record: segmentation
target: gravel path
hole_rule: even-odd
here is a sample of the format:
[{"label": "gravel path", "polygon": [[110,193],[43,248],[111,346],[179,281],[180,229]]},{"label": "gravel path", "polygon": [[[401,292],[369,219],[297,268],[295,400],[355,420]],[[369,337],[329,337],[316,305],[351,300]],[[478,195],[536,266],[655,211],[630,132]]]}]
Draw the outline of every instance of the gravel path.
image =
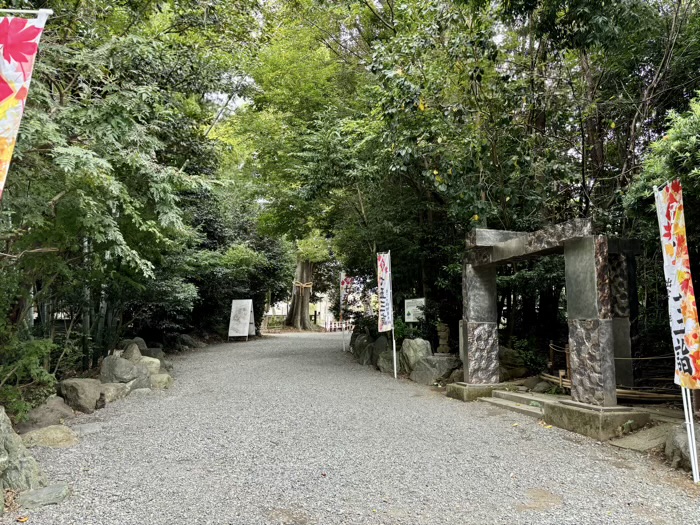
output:
[{"label": "gravel path", "polygon": [[70,423],[83,434],[80,445],[64,450],[34,449],[51,480],[70,482],[75,494],[64,504],[31,513],[30,524],[130,525],[191,524],[242,524],[329,525],[336,524],[583,525],[600,524],[700,524],[700,492],[681,474],[670,471],[658,461],[607,446],[560,429],[545,429],[533,419],[481,403],[463,403],[446,398],[439,392],[362,367],[342,352],[338,334],[274,335],[246,343],[216,345],[175,360],[176,385],[169,391],[133,396]]}]

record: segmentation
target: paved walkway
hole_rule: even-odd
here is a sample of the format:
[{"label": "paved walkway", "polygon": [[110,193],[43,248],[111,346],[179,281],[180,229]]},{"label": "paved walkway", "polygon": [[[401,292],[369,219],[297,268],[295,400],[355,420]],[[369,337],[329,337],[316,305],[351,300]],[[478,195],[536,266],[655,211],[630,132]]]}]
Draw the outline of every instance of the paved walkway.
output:
[{"label": "paved walkway", "polygon": [[72,422],[83,433],[81,444],[68,450],[36,450],[51,480],[66,480],[73,486],[74,496],[62,505],[31,513],[30,524],[78,524],[82,525],[263,524],[307,525],[357,524],[554,525],[700,523],[700,492],[681,474],[670,471],[659,462],[560,430],[544,428],[535,420],[480,403],[463,404],[423,386],[392,378],[356,364],[349,354],[342,353],[338,334],[270,336],[247,343],[217,345],[176,359],[176,383],[172,390],[128,398]]}]

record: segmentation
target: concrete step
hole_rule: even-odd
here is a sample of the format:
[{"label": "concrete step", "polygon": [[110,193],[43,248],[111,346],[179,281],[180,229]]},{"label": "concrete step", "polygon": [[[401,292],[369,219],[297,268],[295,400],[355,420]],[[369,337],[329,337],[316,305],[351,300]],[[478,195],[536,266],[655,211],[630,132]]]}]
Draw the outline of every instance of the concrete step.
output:
[{"label": "concrete step", "polygon": [[561,399],[568,399],[568,396],[557,396],[546,394],[541,394],[525,392],[519,392],[503,390],[495,390],[491,395],[495,398],[506,400],[528,406],[532,405],[533,402],[539,404],[542,408],[545,404],[558,402]]},{"label": "concrete step", "polygon": [[533,406],[512,401],[505,399],[482,397],[484,398],[479,398],[479,401],[525,415],[537,418],[538,419],[543,417],[543,410],[541,407]]},{"label": "concrete step", "polygon": [[624,437],[610,441],[610,444],[617,447],[633,450],[640,452],[645,452],[665,446],[667,435],[677,426],[673,424],[661,424],[656,426],[638,431]]}]

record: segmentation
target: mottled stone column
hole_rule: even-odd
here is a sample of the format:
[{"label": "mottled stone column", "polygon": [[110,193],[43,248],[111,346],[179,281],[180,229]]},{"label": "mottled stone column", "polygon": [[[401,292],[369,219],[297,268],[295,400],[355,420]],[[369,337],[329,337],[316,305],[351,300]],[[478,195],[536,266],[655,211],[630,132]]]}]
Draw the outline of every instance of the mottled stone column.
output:
[{"label": "mottled stone column", "polygon": [[613,328],[611,298],[608,270],[608,260],[607,239],[603,236],[587,236],[565,242],[566,287],[572,376],[572,400],[599,406],[616,406],[616,393]]},{"label": "mottled stone column", "polygon": [[465,382],[471,384],[489,384],[498,383],[500,379],[499,374],[497,312],[496,267],[475,267],[467,262],[464,267],[463,278],[463,321],[464,364]]}]

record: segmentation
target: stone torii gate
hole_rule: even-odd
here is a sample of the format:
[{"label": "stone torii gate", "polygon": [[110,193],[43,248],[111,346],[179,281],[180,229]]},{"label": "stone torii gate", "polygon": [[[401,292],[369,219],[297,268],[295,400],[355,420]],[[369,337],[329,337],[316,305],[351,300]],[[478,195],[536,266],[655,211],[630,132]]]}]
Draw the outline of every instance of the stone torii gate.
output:
[{"label": "stone torii gate", "polygon": [[616,367],[615,357],[631,358],[630,319],[630,302],[636,307],[635,254],[639,252],[639,242],[594,235],[590,219],[578,219],[530,233],[483,229],[472,230],[467,242],[468,250],[463,272],[463,318],[460,339],[460,351],[464,366],[464,386],[482,390],[486,396],[499,382],[497,289],[496,284],[497,267],[514,261],[552,254],[564,254],[571,368],[571,396],[573,401],[596,407],[613,407],[617,404],[616,383],[632,386],[632,360],[621,360]]}]

